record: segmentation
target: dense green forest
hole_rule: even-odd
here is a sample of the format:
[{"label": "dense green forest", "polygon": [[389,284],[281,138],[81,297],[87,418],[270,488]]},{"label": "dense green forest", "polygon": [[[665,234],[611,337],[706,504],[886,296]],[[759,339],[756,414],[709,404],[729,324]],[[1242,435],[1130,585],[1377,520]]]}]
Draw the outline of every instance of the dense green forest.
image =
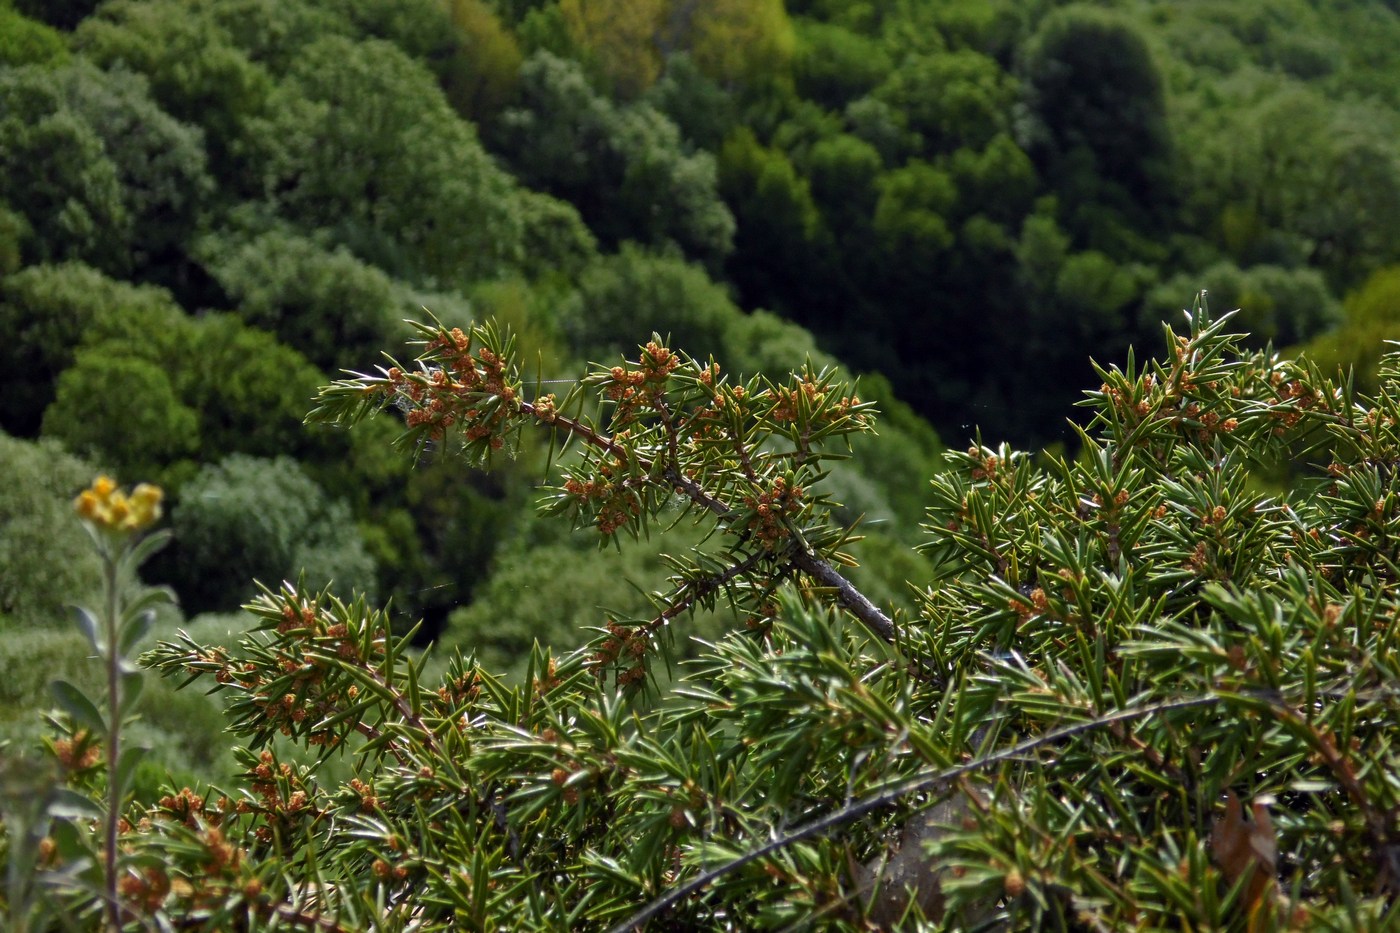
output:
[{"label": "dense green forest", "polygon": [[[837,365],[882,412],[878,436],[860,438],[827,481],[847,523],[862,519],[860,585],[893,608],[906,608],[929,563],[911,548],[943,448],[974,437],[1073,448],[1072,403],[1095,379],[1088,360],[1119,361],[1204,289],[1252,338],[1372,372],[1384,338],[1400,334],[1400,14],[1379,2],[1131,2],[643,0],[2,0],[0,31],[0,489],[0,718],[6,731],[25,729],[49,671],[81,668],[82,648],[64,629],[65,610],[97,578],[67,501],[99,469],[166,488],[174,541],[145,574],[179,593],[179,618],[211,630],[242,625],[233,614],[260,581],[306,577],[362,590],[445,645],[471,648],[503,667],[520,663],[535,637],[562,647],[584,641],[602,606],[631,612],[661,580],[654,541],[624,544],[619,558],[532,515],[549,448],[527,445],[503,469],[476,473],[426,447],[407,458],[389,450],[387,420],[344,431],[301,424],[316,388],[346,369],[369,371],[425,309],[450,326],[489,316],[515,329],[545,384],[634,349],[654,331],[739,373],[781,374],[805,361]],[[158,693],[144,728],[202,735],[165,764],[215,767],[201,700]]]}]

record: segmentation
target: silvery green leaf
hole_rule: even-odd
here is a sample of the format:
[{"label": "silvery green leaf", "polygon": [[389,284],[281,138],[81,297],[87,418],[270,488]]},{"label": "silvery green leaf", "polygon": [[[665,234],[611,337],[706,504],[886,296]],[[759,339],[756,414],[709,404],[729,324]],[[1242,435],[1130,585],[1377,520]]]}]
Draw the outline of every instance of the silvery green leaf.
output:
[{"label": "silvery green leaf", "polygon": [[60,707],[72,717],[77,724],[97,734],[106,734],[107,727],[102,715],[95,705],[81,690],[64,680],[54,680],[49,687]]},{"label": "silvery green leaf", "polygon": [[150,534],[143,538],[129,551],[124,560],[125,564],[134,569],[143,563],[158,550],[166,545],[173,538],[170,529],[161,529]]},{"label": "silvery green leaf", "polygon": [[102,650],[102,640],[100,634],[100,627],[96,616],[89,610],[81,606],[74,606],[75,621],[89,643],[100,654]]},{"label": "silvery green leaf", "polygon": [[91,819],[103,817],[102,809],[93,801],[87,797],[68,788],[56,788],[51,792],[49,802],[46,808],[50,816],[68,819]]},{"label": "silvery green leaf", "polygon": [[118,637],[118,650],[125,657],[150,631],[154,625],[156,617],[154,610],[148,608],[141,612],[133,618],[125,620]]},{"label": "silvery green leaf", "polygon": [[142,694],[146,679],[140,671],[134,671],[121,674],[122,694],[121,707],[123,715],[128,714],[134,707]]},{"label": "silvery green leaf", "polygon": [[174,592],[169,587],[159,586],[157,587],[143,588],[139,594],[129,603],[125,607],[123,611],[123,625],[129,619],[149,609],[153,609],[161,604],[172,603],[176,602]]},{"label": "silvery green leaf", "polygon": [[116,784],[119,794],[124,795],[129,791],[133,783],[136,771],[141,761],[150,750],[146,747],[130,745],[122,749],[119,755],[115,778]]}]

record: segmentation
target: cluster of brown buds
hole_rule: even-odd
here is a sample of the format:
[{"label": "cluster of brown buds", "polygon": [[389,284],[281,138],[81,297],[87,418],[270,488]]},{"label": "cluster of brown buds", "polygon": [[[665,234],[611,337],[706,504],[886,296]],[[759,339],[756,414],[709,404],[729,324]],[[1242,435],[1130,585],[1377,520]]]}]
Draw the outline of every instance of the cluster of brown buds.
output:
[{"label": "cluster of brown buds", "polygon": [[207,808],[205,798],[188,787],[184,787],[179,793],[162,796],[157,803],[157,810],[163,815],[193,829],[203,826],[218,826],[223,822],[229,803],[227,797],[220,797],[213,808]]},{"label": "cluster of brown buds", "polygon": [[[261,893],[261,885],[256,878],[245,877],[246,851],[226,837],[220,825],[226,814],[227,798],[220,797],[216,808],[206,808],[203,798],[186,787],[179,794],[164,796],[152,814],[173,820],[193,831],[190,838],[193,847],[185,851],[186,860],[180,872],[171,872],[165,865],[151,864],[127,869],[118,879],[117,890],[129,915],[150,915],[159,910],[188,912],[213,908],[225,901],[230,891],[237,891],[249,902]],[[144,836],[152,831],[152,820],[143,817],[138,831]],[[122,820],[122,833],[132,833],[132,827]],[[172,906],[172,898],[179,906]]]},{"label": "cluster of brown buds", "polygon": [[600,508],[597,518],[597,527],[604,536],[611,535],[639,515],[641,508],[640,502],[634,495],[625,492],[620,495],[612,497]]},{"label": "cluster of brown buds", "polygon": [[816,423],[836,423],[848,417],[855,417],[860,423],[864,423],[865,415],[858,413],[852,416],[851,411],[862,404],[859,396],[842,397],[826,409],[819,408],[826,399],[826,388],[817,384],[809,374],[793,387],[782,386],[767,390],[762,397],[773,404],[768,416],[778,424],[797,422],[801,410],[817,412]]},{"label": "cluster of brown buds", "polygon": [[749,617],[746,621],[746,629],[762,637],[766,638],[772,630],[775,621],[780,611],[778,604],[772,600],[767,600],[759,608],[758,613]]},{"label": "cluster of brown buds", "polygon": [[1184,568],[1200,574],[1206,570],[1209,562],[1209,549],[1206,541],[1200,539],[1195,546],[1192,552],[1183,563]]},{"label": "cluster of brown buds", "polygon": [[424,368],[417,372],[406,372],[398,366],[387,369],[385,380],[366,389],[408,405],[405,419],[409,429],[424,428],[429,439],[441,439],[449,428],[460,425],[467,442],[485,441],[492,450],[501,448],[519,410],[519,394],[509,375],[509,360],[489,346],[479,346],[473,354],[473,337],[459,328],[446,329],[439,327],[426,343]]},{"label": "cluster of brown buds", "polygon": [[[346,623],[332,618],[315,603],[304,602],[296,593],[286,589],[277,602],[260,602],[257,607],[260,615],[277,620],[276,631],[280,637],[272,647],[275,657],[271,663],[231,662],[220,648],[205,652],[186,665],[192,673],[216,664],[215,680],[221,684],[236,686],[254,699],[266,722],[284,735],[294,734],[309,717],[313,722],[332,715],[358,699],[359,687],[333,675],[334,660],[373,665],[383,653],[383,636],[371,642],[371,656],[365,659],[361,642]],[[333,728],[310,732],[306,737],[311,745],[338,745],[343,738]]]},{"label": "cluster of brown buds", "polygon": [[1016,613],[1020,624],[1024,623],[1035,616],[1046,613],[1049,607],[1048,598],[1043,588],[1036,587],[1025,600],[1014,598],[1009,601],[1009,608]]},{"label": "cluster of brown buds", "polygon": [[70,738],[58,739],[53,742],[53,752],[64,772],[83,772],[95,767],[101,759],[101,739],[86,729],[79,729]]},{"label": "cluster of brown buds", "polygon": [[640,354],[636,370],[614,365],[609,372],[610,379],[604,390],[605,397],[617,404],[611,420],[615,428],[634,422],[641,408],[656,409],[664,395],[669,377],[680,364],[680,356],[653,340],[647,343]]},{"label": "cluster of brown buds", "polygon": [[[396,367],[389,370],[389,384],[414,404],[404,417],[409,428],[427,426],[428,437],[440,440],[448,429],[461,420],[465,437],[470,441],[488,439],[493,450],[503,446],[503,436],[513,411],[503,406],[463,407],[463,401],[472,390],[462,383],[452,380],[446,370],[439,369],[423,379],[409,377]],[[514,390],[507,385],[500,396],[509,402],[514,395]]]},{"label": "cluster of brown buds", "polygon": [[[603,535],[611,535],[641,514],[642,505],[639,496],[625,476],[625,465],[619,459],[611,458],[603,460],[597,467],[598,479],[582,479],[573,476],[564,483],[563,489],[583,506],[596,508],[595,525]],[[613,480],[619,474],[624,476],[622,480]],[[624,435],[618,435],[618,439],[626,439]]]},{"label": "cluster of brown buds", "polygon": [[164,869],[156,865],[151,865],[139,870],[129,870],[121,876],[117,883],[117,889],[124,903],[128,905],[137,913],[148,916],[153,914],[162,907],[172,888],[171,879]]},{"label": "cluster of brown buds", "polygon": [[1140,381],[1127,386],[1126,390],[1108,382],[1102,384],[1099,389],[1114,410],[1124,416],[1126,421],[1133,423],[1148,416],[1156,406],[1149,398],[1155,385],[1155,378],[1150,374],[1144,374]]},{"label": "cluster of brown buds", "polygon": [[[550,509],[589,521],[606,537],[622,530],[639,530],[649,515],[674,503],[712,517],[751,554],[721,576],[720,585],[753,569],[749,560],[784,553],[793,538],[805,536],[798,523],[813,520],[823,500],[810,497],[802,486],[822,457],[813,449],[833,437],[869,431],[873,417],[872,407],[828,378],[828,371],[803,373],[780,389],[756,375],[748,387],[725,383],[715,363],[699,364],[652,339],[633,360],[590,374],[582,383],[599,390],[604,410],[611,410],[611,431],[599,430],[586,417],[567,414],[572,395],[561,405],[549,394],[526,400],[506,359],[513,354],[513,341],[487,324],[472,327],[471,334],[420,323],[425,340],[413,373],[391,368],[383,378],[366,376],[341,381],[324,391],[311,420],[350,424],[382,408],[384,397],[413,405],[408,438],[441,435],[450,424],[466,434],[468,452],[481,460],[507,431],[519,430],[525,420],[537,421],[582,443],[582,464],[572,467]],[[882,638],[892,639],[893,625],[875,606],[843,591],[842,603]],[[818,553],[803,553],[798,559],[826,580],[844,580]],[[623,672],[624,682],[641,681],[644,669]]]},{"label": "cluster of brown buds", "polygon": [[583,769],[578,763],[571,763],[569,768],[557,767],[551,771],[551,782],[557,787],[562,788],[562,796],[566,804],[570,806],[576,805],[580,798],[580,792],[577,784],[570,781],[571,776]]},{"label": "cluster of brown buds", "polygon": [[[1201,401],[1181,398],[1182,393],[1197,391],[1198,387],[1191,373],[1185,373],[1174,383],[1170,381],[1163,383],[1161,392],[1153,393],[1158,384],[1153,374],[1144,374],[1139,381],[1124,389],[1105,382],[1100,388],[1112,407],[1123,415],[1128,423],[1134,423],[1150,416],[1178,424],[1183,430],[1193,432],[1197,442],[1208,443],[1214,435],[1231,433],[1237,429],[1239,420],[1230,416],[1222,417],[1219,412],[1203,407]],[[1219,390],[1219,384],[1213,381],[1204,385],[1207,390]],[[1239,397],[1239,386],[1231,388],[1231,397]]]},{"label": "cluster of brown buds", "polygon": [[482,346],[473,357],[472,350],[472,337],[457,327],[450,331],[440,330],[437,336],[427,344],[427,353],[440,353],[446,368],[450,370],[458,382],[457,389],[511,399],[515,394],[507,379],[507,360],[489,347]]},{"label": "cluster of brown buds", "polygon": [[399,882],[408,878],[409,870],[406,866],[401,864],[395,865],[380,857],[372,863],[371,869],[376,878],[383,882]]},{"label": "cluster of brown buds", "polygon": [[745,496],[745,502],[752,514],[745,527],[769,551],[776,550],[791,534],[786,520],[799,515],[805,506],[803,501],[804,491],[800,485],[790,485],[786,478],[779,476],[774,478],[770,489],[755,496]]},{"label": "cluster of brown buds", "polygon": [[315,606],[309,605],[301,605],[295,601],[289,600],[283,607],[281,612],[282,618],[276,629],[279,634],[286,634],[301,629],[316,631],[321,628]]},{"label": "cluster of brown buds", "polygon": [[991,480],[997,477],[1002,462],[999,456],[974,445],[967,448],[967,453],[977,464],[971,473],[974,480]]},{"label": "cluster of brown buds", "polygon": [[1217,412],[1210,410],[1202,412],[1198,403],[1192,401],[1183,412],[1185,419],[1200,425],[1196,432],[1197,439],[1201,444],[1209,443],[1212,437],[1217,434],[1228,434],[1234,432],[1238,427],[1238,419],[1231,417],[1222,419]]},{"label": "cluster of brown buds", "polygon": [[475,702],[479,696],[481,691],[480,679],[475,673],[469,673],[446,681],[437,691],[437,697],[441,708],[448,713],[452,713],[464,706]]},{"label": "cluster of brown buds", "polygon": [[593,663],[599,671],[624,659],[631,659],[634,663],[617,675],[619,685],[630,686],[642,684],[646,675],[643,659],[650,647],[650,636],[645,626],[630,627],[614,621],[609,621],[606,627],[609,634],[599,645],[593,657]]},{"label": "cluster of brown buds", "polygon": [[705,809],[709,803],[709,796],[699,784],[692,779],[686,778],[680,787],[665,787],[661,788],[664,795],[673,800],[668,818],[669,825],[674,829],[680,830],[694,827],[696,823],[695,814]]},{"label": "cluster of brown buds", "polygon": [[775,403],[769,415],[776,422],[791,422],[796,420],[799,407],[798,392],[803,393],[808,404],[816,404],[823,400],[823,395],[808,378],[796,388],[780,387],[775,390],[770,390],[764,395]]},{"label": "cluster of brown buds", "polygon": [[548,424],[554,423],[558,419],[557,401],[555,395],[551,393],[539,396],[532,405],[532,413],[536,419],[543,423]]},{"label": "cluster of brown buds", "polygon": [[559,687],[563,681],[557,673],[557,660],[551,657],[547,661],[544,670],[534,679],[533,686],[534,691],[537,696],[543,696]]},{"label": "cluster of brown buds", "polygon": [[[270,750],[260,752],[259,763],[243,775],[248,779],[251,792],[257,796],[257,805],[246,799],[238,801],[234,808],[236,812],[246,814],[259,810],[272,819],[289,825],[303,816],[316,816],[319,811],[301,777],[289,763],[278,763]],[[273,841],[272,829],[268,824],[258,827],[256,834],[259,841],[265,844]]]},{"label": "cluster of brown buds", "polygon": [[1275,428],[1275,434],[1282,434],[1285,430],[1295,427],[1302,419],[1305,412],[1317,408],[1325,412],[1331,410],[1327,398],[1321,389],[1314,388],[1302,380],[1296,379],[1285,380],[1284,375],[1276,371],[1269,376],[1277,401],[1288,407],[1273,409],[1271,416],[1281,422],[1280,426]]},{"label": "cluster of brown buds", "polygon": [[206,827],[200,835],[205,851],[203,860],[206,877],[226,878],[237,876],[244,862],[245,853],[243,849],[227,840],[222,829],[215,826]]},{"label": "cluster of brown buds", "polygon": [[1200,518],[1201,524],[1208,526],[1214,525],[1218,526],[1223,523],[1227,516],[1227,509],[1222,505],[1216,505],[1208,511],[1201,510]]},{"label": "cluster of brown buds", "polygon": [[359,808],[366,813],[377,812],[380,808],[380,801],[372,786],[355,777],[349,783],[349,788],[358,799]]},{"label": "cluster of brown buds", "polygon": [[[691,441],[698,445],[702,445],[706,442],[718,442],[727,447],[733,444],[727,429],[728,413],[726,396],[716,390],[710,405],[696,409],[690,416],[686,427]],[[743,397],[743,385],[733,387],[734,396],[742,405]]]},{"label": "cluster of brown buds", "polygon": [[678,356],[672,351],[654,341],[649,341],[644,348],[639,360],[639,364],[644,374],[645,381],[649,383],[664,384],[669,376],[677,367],[680,361]]}]

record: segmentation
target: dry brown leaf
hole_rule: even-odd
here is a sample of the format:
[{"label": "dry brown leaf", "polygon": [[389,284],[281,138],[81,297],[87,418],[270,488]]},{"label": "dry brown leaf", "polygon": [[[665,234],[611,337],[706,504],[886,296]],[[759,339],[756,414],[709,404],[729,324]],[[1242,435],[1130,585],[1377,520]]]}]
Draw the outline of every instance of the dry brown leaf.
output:
[{"label": "dry brown leaf", "polygon": [[1233,792],[1227,790],[1225,812],[1212,829],[1210,844],[1212,858],[1232,885],[1247,877],[1242,895],[1249,933],[1275,929],[1280,897],[1277,886],[1277,841],[1268,808],[1271,798],[1263,797],[1256,799],[1250,806],[1252,819],[1245,819],[1242,804]]},{"label": "dry brown leaf", "polygon": [[941,836],[941,824],[953,821],[964,812],[966,802],[957,796],[936,806],[930,813],[913,816],[904,828],[900,848],[895,854],[878,858],[856,869],[862,899],[866,902],[867,918],[880,930],[895,930],[912,903],[917,903],[925,916],[936,920],[942,917],[944,899],[940,883],[942,869],[930,860],[923,850],[923,844]]}]

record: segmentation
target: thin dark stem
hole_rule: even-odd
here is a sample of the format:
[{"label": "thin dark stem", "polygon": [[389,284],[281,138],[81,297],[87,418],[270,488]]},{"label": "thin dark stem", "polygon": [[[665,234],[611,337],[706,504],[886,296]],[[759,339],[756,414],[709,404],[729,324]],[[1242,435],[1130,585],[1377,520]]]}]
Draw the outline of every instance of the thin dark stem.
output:
[{"label": "thin dark stem", "polygon": [[646,624],[648,631],[655,631],[664,625],[671,619],[685,612],[701,599],[725,585],[735,578],[751,571],[767,555],[761,551],[757,551],[739,563],[731,566],[723,571],[703,578],[685,581],[678,589],[673,602],[657,616]]},{"label": "thin dark stem", "polygon": [[631,933],[642,929],[643,925],[675,904],[706,887],[714,881],[758,859],[878,810],[894,805],[909,795],[933,789],[965,775],[1008,761],[1017,759],[1036,749],[1091,730],[1161,713],[1219,703],[1223,698],[1213,694],[1170,701],[1119,711],[1057,729],[958,766],[916,776],[887,786],[859,801],[808,823],[712,870],[703,873],[670,891],[610,930],[609,933]]},{"label": "thin dark stem", "polygon": [[1287,722],[1302,733],[1317,755],[1328,768],[1362,815],[1366,830],[1375,847],[1380,871],[1380,885],[1392,895],[1400,886],[1400,846],[1392,836],[1387,817],[1378,811],[1370,799],[1351,765],[1330,734],[1316,730],[1296,709],[1280,702],[1270,703],[1270,709],[1279,720]]},{"label": "thin dark stem", "polygon": [[[544,423],[557,426],[578,437],[589,445],[615,455],[624,460],[633,454],[610,437],[595,430],[581,421],[556,412]],[[538,411],[532,403],[522,400],[519,404],[521,413],[538,418]],[[639,464],[646,468],[650,468],[651,462],[643,458],[638,458]]]},{"label": "thin dark stem", "polygon": [[672,468],[666,472],[665,478],[673,488],[680,491],[695,503],[704,508],[723,520],[728,520],[734,517],[734,513],[724,502],[705,491],[703,487],[693,480],[685,476],[676,469]]},{"label": "thin dark stem", "polygon": [[664,398],[658,396],[654,403],[661,419],[667,442],[668,472],[673,471],[679,463],[679,438],[670,407],[666,404]]},{"label": "thin dark stem", "polygon": [[103,553],[104,566],[105,626],[105,653],[109,718],[106,740],[106,754],[108,770],[107,791],[107,810],[104,831],[105,892],[109,927],[115,933],[121,929],[121,908],[118,898],[117,857],[118,853],[118,824],[120,817],[121,790],[118,772],[120,747],[121,707],[121,670],[119,650],[119,626],[120,598],[117,559],[109,550]]},{"label": "thin dark stem", "polygon": [[394,684],[390,682],[376,670],[368,668],[364,669],[369,678],[392,697],[392,704],[404,721],[411,725],[421,734],[424,745],[429,752],[436,754],[440,751],[435,734],[413,710],[409,702]]},{"label": "thin dark stem", "polygon": [[758,479],[757,474],[753,466],[747,446],[744,442],[740,432],[736,430],[732,437],[734,449],[740,465],[745,475],[751,483],[757,483]]},{"label": "thin dark stem", "polygon": [[873,633],[888,643],[895,643],[898,633],[892,620],[831,565],[804,548],[797,547],[792,557],[793,565],[825,587],[830,588],[837,602]]},{"label": "thin dark stem", "polygon": [[[354,727],[355,731],[371,741],[379,740],[384,735],[378,729],[364,722],[357,722]],[[400,764],[406,766],[410,763],[406,753],[391,741],[385,746]]]},{"label": "thin dark stem", "polygon": [[[791,555],[792,564],[823,586],[832,590],[839,605],[852,615],[876,636],[888,643],[896,643],[898,633],[893,621],[829,563],[804,548],[797,547]],[[612,439],[577,420],[563,415],[555,415],[550,423],[577,436],[589,445],[622,458],[633,456],[642,469],[649,472],[653,469],[654,461],[627,450]],[[692,501],[724,520],[732,519],[735,513],[726,503],[707,492],[703,487],[671,465],[664,471],[663,478]],[[520,410],[526,415],[535,415],[535,409],[531,403],[522,401]]]}]

